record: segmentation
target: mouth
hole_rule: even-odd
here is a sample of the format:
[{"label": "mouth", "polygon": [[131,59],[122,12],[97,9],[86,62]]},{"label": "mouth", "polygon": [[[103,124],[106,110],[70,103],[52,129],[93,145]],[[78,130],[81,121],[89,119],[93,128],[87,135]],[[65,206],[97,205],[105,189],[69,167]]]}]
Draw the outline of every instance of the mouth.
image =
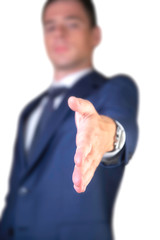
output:
[{"label": "mouth", "polygon": [[57,46],[59,47],[55,47],[54,50],[56,53],[63,53],[67,51],[69,49],[67,47],[63,46]]}]

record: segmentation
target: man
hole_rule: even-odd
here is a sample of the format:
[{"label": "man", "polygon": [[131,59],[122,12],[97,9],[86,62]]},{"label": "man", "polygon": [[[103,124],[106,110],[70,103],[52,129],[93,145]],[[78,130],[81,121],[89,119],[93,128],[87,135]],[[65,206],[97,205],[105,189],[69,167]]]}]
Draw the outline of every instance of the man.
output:
[{"label": "man", "polygon": [[0,239],[5,240],[9,239],[22,240],[80,240],[113,239],[112,226],[112,212],[115,199],[125,166],[131,157],[135,149],[137,138],[136,116],[137,112],[137,90],[135,84],[127,76],[118,75],[109,80],[93,69],[92,58],[93,51],[100,41],[100,30],[96,23],[93,5],[90,0],[48,0],[44,7],[42,17],[45,43],[48,55],[54,68],[54,80],[52,86],[37,97],[24,108],[20,116],[18,132],[15,145],[15,155],[10,180],[10,187],[0,225]]}]

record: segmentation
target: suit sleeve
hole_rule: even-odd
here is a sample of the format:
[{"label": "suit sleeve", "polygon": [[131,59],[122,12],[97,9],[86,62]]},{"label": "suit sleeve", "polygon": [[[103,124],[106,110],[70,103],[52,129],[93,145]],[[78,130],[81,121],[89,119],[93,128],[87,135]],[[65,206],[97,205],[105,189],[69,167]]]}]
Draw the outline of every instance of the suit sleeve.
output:
[{"label": "suit sleeve", "polygon": [[134,81],[130,77],[123,75],[118,76],[114,77],[106,82],[100,90],[98,98],[100,99],[97,110],[100,114],[105,115],[119,122],[123,127],[125,131],[126,135],[126,141],[124,146],[122,150],[117,155],[110,159],[104,164],[102,161],[100,164],[105,167],[116,167],[122,164],[127,164],[133,155],[135,151],[137,143],[138,135],[137,117],[138,107],[138,89]]}]

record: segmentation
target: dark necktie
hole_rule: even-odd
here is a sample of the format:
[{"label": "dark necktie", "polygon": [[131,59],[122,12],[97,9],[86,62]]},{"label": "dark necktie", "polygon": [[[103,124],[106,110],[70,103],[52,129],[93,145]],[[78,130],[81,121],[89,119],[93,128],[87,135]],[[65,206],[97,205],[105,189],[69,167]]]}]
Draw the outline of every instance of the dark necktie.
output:
[{"label": "dark necktie", "polygon": [[65,87],[61,87],[57,88],[53,88],[49,89],[48,94],[48,100],[45,106],[44,107],[43,111],[36,127],[34,135],[31,143],[30,148],[27,153],[27,158],[30,158],[33,153],[38,146],[38,142],[44,137],[46,126],[47,126],[49,121],[52,116],[54,110],[55,110],[53,106],[54,101],[57,96],[64,94],[67,92],[67,88]]}]

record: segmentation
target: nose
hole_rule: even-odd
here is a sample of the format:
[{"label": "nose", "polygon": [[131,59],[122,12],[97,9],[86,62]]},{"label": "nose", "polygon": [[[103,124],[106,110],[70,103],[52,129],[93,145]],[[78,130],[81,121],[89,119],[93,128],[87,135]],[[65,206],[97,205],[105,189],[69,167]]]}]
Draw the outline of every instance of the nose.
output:
[{"label": "nose", "polygon": [[54,33],[56,37],[64,37],[66,34],[66,29],[63,25],[60,25],[56,26]]}]

